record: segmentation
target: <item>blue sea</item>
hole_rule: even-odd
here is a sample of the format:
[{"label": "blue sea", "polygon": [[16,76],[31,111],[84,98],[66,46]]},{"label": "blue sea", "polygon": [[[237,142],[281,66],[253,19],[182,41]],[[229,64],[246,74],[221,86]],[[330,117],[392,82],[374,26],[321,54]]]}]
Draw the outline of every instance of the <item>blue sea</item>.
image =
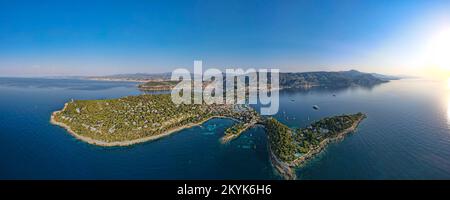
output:
[{"label": "blue sea", "polygon": [[[65,102],[75,99],[103,99],[142,94],[133,82],[107,82],[69,79],[21,78],[0,78],[0,179],[256,179],[280,179],[269,163],[265,132],[262,128],[256,127],[247,131],[235,141],[224,145],[218,142],[224,130],[235,122],[224,119],[213,119],[202,125],[176,133],[161,139],[128,147],[100,147],[87,144],[74,138],[63,129],[48,123],[51,113],[62,108]],[[340,142],[332,144],[322,153],[306,165],[297,169],[298,179],[450,179],[450,91],[446,83],[419,79],[405,79],[393,81],[370,88],[323,89],[314,89],[305,91],[293,90],[280,90],[280,111],[275,117],[291,127],[303,127],[323,117],[345,113],[364,112],[369,117],[361,123],[357,131]],[[319,105],[319,110],[312,109],[312,105]]]}]

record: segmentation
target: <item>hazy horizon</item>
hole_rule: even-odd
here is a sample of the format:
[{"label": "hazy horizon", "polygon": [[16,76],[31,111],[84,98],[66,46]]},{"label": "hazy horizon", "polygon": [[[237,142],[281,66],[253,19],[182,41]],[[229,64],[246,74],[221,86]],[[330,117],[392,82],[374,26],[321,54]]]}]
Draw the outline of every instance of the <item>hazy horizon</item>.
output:
[{"label": "hazy horizon", "polygon": [[[84,75],[79,74],[71,75],[64,74],[44,75],[35,75],[31,74],[27,75],[28,74],[22,75],[0,75],[0,78],[43,78],[56,77],[54,78],[63,77],[97,77],[121,75],[133,75],[137,74],[152,75],[164,74],[168,73],[172,73],[171,71],[167,71],[165,72],[143,72],[121,73],[109,74],[89,75],[90,74]],[[339,72],[355,70],[364,73],[372,73],[390,76],[396,76],[400,78],[403,77],[416,77],[420,78],[420,76],[415,76],[403,74],[390,74],[374,72],[363,71],[351,68],[352,69],[342,70],[324,70],[302,71],[280,71],[280,73],[298,73],[319,72]],[[246,70],[246,67],[242,69]]]},{"label": "hazy horizon", "polygon": [[0,76],[32,77],[47,76],[95,76],[121,74],[170,72],[177,68],[192,68],[193,60],[203,60],[205,68],[278,68],[284,72],[343,71],[353,69],[364,72],[397,75],[437,77],[445,78],[450,75],[450,62],[446,55],[450,50],[450,1],[438,1],[285,1],[276,3],[272,1],[193,1],[154,1],[150,2],[134,1],[113,2],[105,1],[51,1],[22,3],[18,1],[0,3]]}]

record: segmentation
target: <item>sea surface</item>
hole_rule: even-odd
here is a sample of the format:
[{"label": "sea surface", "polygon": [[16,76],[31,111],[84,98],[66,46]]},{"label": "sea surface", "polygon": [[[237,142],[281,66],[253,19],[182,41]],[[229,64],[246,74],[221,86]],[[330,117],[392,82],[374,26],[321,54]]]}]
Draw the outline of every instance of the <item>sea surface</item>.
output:
[{"label": "sea surface", "polygon": [[[265,131],[260,126],[249,130],[236,140],[228,144],[222,145],[219,140],[224,130],[235,122],[225,119],[213,119],[200,126],[181,131],[161,139],[128,147],[100,147],[87,144],[74,138],[63,129],[49,123],[51,113],[62,108],[65,102],[75,99],[103,99],[142,94],[133,82],[110,82],[64,79],[26,78],[0,78],[0,179],[280,179],[269,163]],[[414,79],[404,79],[382,84],[372,88],[314,89],[306,91],[292,90],[280,90],[280,111],[275,117],[291,127],[303,127],[323,117],[340,114],[360,112],[366,113],[368,118],[361,123],[357,131],[340,142],[332,144],[320,155],[304,166],[297,169],[298,179],[450,179],[450,90],[445,82]],[[319,106],[319,110],[312,109],[313,104]]]}]

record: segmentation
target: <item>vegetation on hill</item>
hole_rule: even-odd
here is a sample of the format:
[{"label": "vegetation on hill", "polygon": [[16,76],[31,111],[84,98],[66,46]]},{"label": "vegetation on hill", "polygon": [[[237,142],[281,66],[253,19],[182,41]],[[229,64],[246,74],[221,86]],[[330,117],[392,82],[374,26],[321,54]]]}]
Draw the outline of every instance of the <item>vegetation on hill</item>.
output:
[{"label": "vegetation on hill", "polygon": [[268,135],[270,148],[278,158],[284,161],[291,161],[295,159],[295,154],[297,147],[294,141],[294,138],[292,130],[290,128],[273,118],[268,118],[265,123],[266,130]]},{"label": "vegetation on hill", "polygon": [[362,112],[350,115],[343,115],[324,118],[316,122],[305,128],[295,129],[291,129],[273,118],[266,119],[266,127],[270,140],[270,148],[279,159],[286,162],[290,162],[315,149],[320,148],[322,142],[327,139],[330,139],[342,136],[341,134],[345,134],[352,131],[365,116]]}]

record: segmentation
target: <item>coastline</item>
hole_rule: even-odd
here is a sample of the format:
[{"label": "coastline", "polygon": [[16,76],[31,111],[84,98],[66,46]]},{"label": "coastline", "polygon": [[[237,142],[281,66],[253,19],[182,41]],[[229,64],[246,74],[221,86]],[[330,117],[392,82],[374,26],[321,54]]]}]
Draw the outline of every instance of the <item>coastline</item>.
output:
[{"label": "coastline", "polygon": [[170,91],[174,88],[159,88],[143,87],[138,87],[139,90],[144,91]]},{"label": "coastline", "polygon": [[229,118],[231,117],[219,116],[212,116],[205,119],[197,123],[192,123],[182,126],[167,130],[160,134],[156,135],[149,136],[137,139],[122,141],[108,142],[94,139],[89,137],[83,136],[79,134],[72,130],[70,126],[64,123],[55,120],[55,115],[65,110],[68,104],[69,103],[65,103],[64,108],[61,110],[53,112],[50,118],[50,122],[51,124],[59,126],[63,128],[70,134],[79,140],[80,140],[89,144],[94,145],[106,147],[125,146],[129,146],[141,143],[143,143],[159,139],[189,128],[200,125],[212,119],[217,118]]},{"label": "coastline", "polygon": [[270,161],[279,174],[287,180],[295,180],[296,178],[295,170],[291,169],[301,165],[310,160],[323,151],[330,143],[338,141],[343,139],[350,133],[354,132],[358,126],[362,121],[362,120],[366,118],[366,115],[363,115],[361,118],[354,122],[352,126],[348,128],[337,134],[337,136],[323,140],[316,148],[312,149],[305,154],[294,160],[289,162],[281,161],[274,153],[271,149],[269,144]]},{"label": "coastline", "polygon": [[127,82],[142,83],[149,82],[146,80],[130,79],[121,79],[105,78],[84,78],[84,80],[102,81],[109,82]]},{"label": "coastline", "polygon": [[[153,135],[131,140],[109,142],[95,139],[78,134],[68,125],[62,122],[56,120],[56,116],[67,109],[69,103],[65,103],[63,109],[53,112],[50,118],[50,123],[57,126],[63,127],[66,131],[77,139],[92,145],[95,145],[105,147],[129,146],[159,139],[189,128],[200,125],[214,118],[220,118],[231,119],[236,121],[240,121],[235,118],[227,116],[220,116],[216,115],[208,117],[198,122],[186,124],[185,125],[167,130],[157,135]],[[320,153],[331,143],[344,139],[347,135],[355,130],[361,122],[367,116],[363,115],[353,123],[352,126],[336,134],[336,136],[324,139],[318,146],[292,161],[287,162],[280,159],[275,155],[270,146],[270,144],[266,145],[269,151],[269,158],[272,165],[277,172],[286,180],[296,180],[296,175],[295,168],[303,164],[313,158]],[[240,136],[244,132],[250,128],[258,124],[258,121],[254,121],[249,124],[237,134],[225,135],[219,139],[222,144],[227,143]],[[268,140],[270,140],[269,134],[267,136]]]},{"label": "coastline", "polygon": [[269,159],[274,169],[286,180],[295,180],[297,179],[296,174],[294,169],[292,169],[290,165],[285,162],[281,161],[274,153],[271,149],[269,144],[268,147],[269,155]]}]

